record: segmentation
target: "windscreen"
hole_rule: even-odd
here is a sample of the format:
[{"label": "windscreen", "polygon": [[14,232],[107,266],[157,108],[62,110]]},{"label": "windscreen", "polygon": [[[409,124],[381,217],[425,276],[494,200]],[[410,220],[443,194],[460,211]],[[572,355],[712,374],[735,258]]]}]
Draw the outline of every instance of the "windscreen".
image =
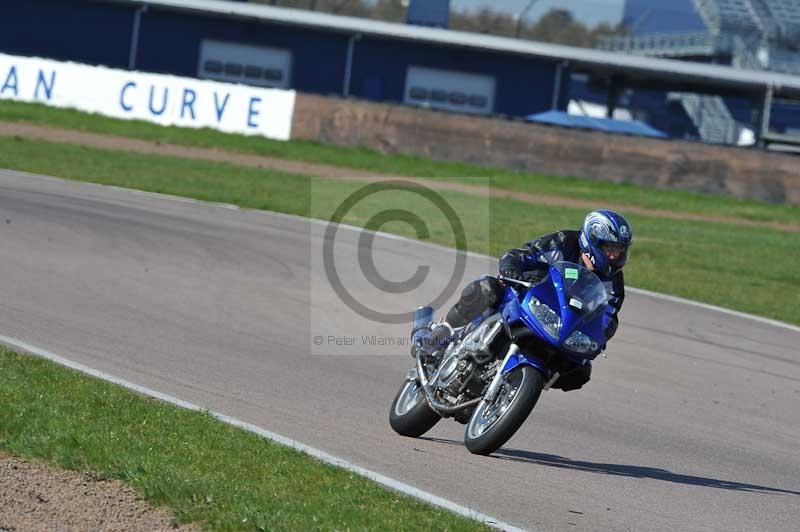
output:
[{"label": "windscreen", "polygon": [[583,266],[575,263],[563,262],[555,262],[552,266],[560,273],[564,283],[567,304],[575,310],[583,314],[591,314],[605,306],[608,300],[608,294],[602,281],[592,272]]}]

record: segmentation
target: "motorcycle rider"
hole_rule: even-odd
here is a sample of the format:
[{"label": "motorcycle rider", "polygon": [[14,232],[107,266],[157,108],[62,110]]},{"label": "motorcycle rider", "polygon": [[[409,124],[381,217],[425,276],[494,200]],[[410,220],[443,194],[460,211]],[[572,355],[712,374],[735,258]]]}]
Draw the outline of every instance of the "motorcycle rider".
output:
[{"label": "motorcycle rider", "polygon": [[[604,325],[606,340],[613,338],[618,326],[618,314],[624,300],[624,280],[622,269],[626,264],[632,239],[631,225],[619,214],[609,210],[599,210],[588,213],[579,231],[567,229],[539,237],[518,248],[511,249],[499,259],[499,272],[502,277],[519,280],[539,280],[548,272],[548,264],[559,261],[567,261],[581,264],[594,273],[604,282],[610,299],[604,318]],[[451,308],[444,321],[436,324],[414,339],[417,347],[431,353],[445,347],[454,338],[456,329],[466,325],[483,314],[491,314],[502,300],[505,284],[495,277],[485,276],[474,281],[465,287],[458,302]],[[566,391],[580,388],[590,379],[591,364],[588,360],[586,364],[565,368],[558,380],[551,386]]]}]

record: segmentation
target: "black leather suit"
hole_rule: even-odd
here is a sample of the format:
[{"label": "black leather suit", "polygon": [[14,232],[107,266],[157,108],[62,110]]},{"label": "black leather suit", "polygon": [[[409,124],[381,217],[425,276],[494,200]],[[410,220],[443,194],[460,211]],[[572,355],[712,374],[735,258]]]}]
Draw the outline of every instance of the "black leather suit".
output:
[{"label": "black leather suit", "polygon": [[[534,239],[520,247],[509,250],[499,259],[499,270],[501,275],[520,278],[528,275],[545,272],[548,264],[557,261],[568,261],[582,264],[580,247],[578,241],[581,232],[574,230],[563,230]],[[488,276],[476,280],[465,287],[458,302],[448,312],[446,320],[452,327],[457,328],[465,325],[482,314],[493,310],[503,298],[504,286],[498,279]],[[614,337],[618,324],[618,314],[625,297],[623,272],[619,271],[609,279],[600,276],[610,296],[610,305],[604,320],[606,340]],[[578,389],[589,380],[591,368],[589,364],[584,366],[576,366],[573,371],[563,375],[552,387],[566,390]]]}]

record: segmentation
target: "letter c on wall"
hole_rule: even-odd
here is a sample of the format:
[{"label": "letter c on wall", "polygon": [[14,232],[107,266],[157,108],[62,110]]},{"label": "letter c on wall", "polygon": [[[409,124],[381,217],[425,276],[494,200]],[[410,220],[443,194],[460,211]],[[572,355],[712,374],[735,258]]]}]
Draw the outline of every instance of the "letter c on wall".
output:
[{"label": "letter c on wall", "polygon": [[130,88],[136,88],[136,83],[132,81],[128,81],[123,87],[120,94],[120,106],[124,111],[129,112],[133,109],[133,106],[126,105],[125,100],[126,91]]}]

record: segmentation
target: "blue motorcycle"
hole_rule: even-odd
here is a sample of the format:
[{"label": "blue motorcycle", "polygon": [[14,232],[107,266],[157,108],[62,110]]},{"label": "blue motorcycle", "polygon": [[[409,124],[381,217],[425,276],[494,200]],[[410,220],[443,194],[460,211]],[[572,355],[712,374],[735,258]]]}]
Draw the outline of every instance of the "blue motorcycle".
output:
[{"label": "blue motorcycle", "polygon": [[[442,417],[451,417],[466,425],[465,442],[467,449],[474,454],[488,455],[502,446],[519,428],[532,411],[543,390],[547,390],[565,373],[591,363],[606,347],[602,318],[609,300],[603,281],[582,265],[568,262],[557,262],[550,265],[543,278],[529,282],[500,277],[506,286],[503,300],[493,314],[481,316],[458,331],[446,348],[432,351],[415,348],[411,351],[416,359],[416,367],[411,370],[391,406],[390,423],[396,433],[415,438],[429,431]],[[417,331],[433,324],[433,308],[423,307],[415,312],[413,330]]]}]

